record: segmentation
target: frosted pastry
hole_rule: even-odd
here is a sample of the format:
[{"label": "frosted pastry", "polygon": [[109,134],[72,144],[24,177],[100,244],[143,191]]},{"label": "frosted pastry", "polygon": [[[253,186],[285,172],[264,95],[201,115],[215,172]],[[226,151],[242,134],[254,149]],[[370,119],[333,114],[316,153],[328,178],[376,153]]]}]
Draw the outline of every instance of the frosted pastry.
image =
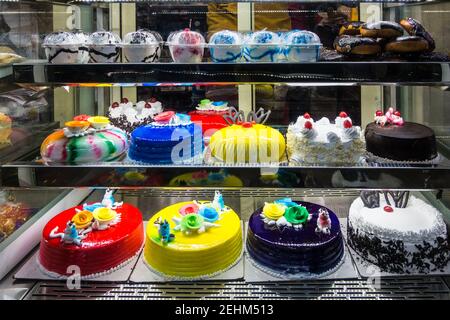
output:
[{"label": "frosted pastry", "polygon": [[48,136],[41,145],[41,156],[45,162],[69,163],[73,164],[106,161],[111,161],[120,158],[127,150],[128,146],[128,142],[126,133],[120,129],[110,125],[107,117],[99,117],[79,116],[70,121],[66,122],[66,127],[56,131]]},{"label": "frosted pastry", "polygon": [[202,99],[196,108],[197,110],[189,112],[192,121],[202,127],[202,132],[205,139],[209,139],[209,137],[219,129],[229,126],[223,116],[227,114],[229,111],[228,103],[224,101],[211,101],[208,99]]},{"label": "frosted pastry", "polygon": [[213,62],[236,62],[241,58],[242,54],[242,37],[239,33],[232,31],[227,30],[223,30],[215,33],[211,37],[209,43],[209,47],[211,58]]},{"label": "frosted pastry", "polygon": [[142,214],[137,208],[129,204],[115,201],[112,191],[108,189],[100,203],[88,203],[68,209],[60,213],[50,220],[43,229],[38,258],[38,264],[42,272],[52,277],[63,278],[72,275],[69,266],[78,266],[81,277],[86,278],[94,278],[114,271],[130,262],[141,250],[144,240],[144,232]]},{"label": "frosted pastry", "polygon": [[184,114],[176,114],[172,111],[167,111],[154,116],[154,122],[148,125],[139,127],[131,133],[130,144],[128,155],[130,159],[137,162],[163,164],[174,163],[190,163],[202,157],[203,147],[203,141],[200,127],[192,122],[189,116]]},{"label": "frosted pastry", "polygon": [[211,136],[209,145],[212,157],[222,162],[233,163],[272,163],[281,161],[285,153],[285,140],[283,136],[279,131],[264,124],[270,113],[261,109],[256,112],[250,112],[245,120],[243,111],[238,112],[235,108],[230,108],[229,114],[224,117],[229,125],[216,132]]},{"label": "frosted pastry", "polygon": [[203,36],[199,33],[191,30],[187,28],[181,31],[175,32],[169,35],[167,42],[169,47],[172,58],[175,62],[186,63],[200,63],[203,58],[205,44],[205,40]]},{"label": "frosted pastry", "polygon": [[123,130],[129,134],[138,127],[151,123],[154,116],[162,112],[163,110],[161,102],[153,98],[146,101],[140,101],[135,104],[129,102],[127,98],[123,98],[121,102],[113,102],[107,112],[107,116],[110,120],[112,125]]},{"label": "frosted pastry", "polygon": [[316,122],[307,112],[298,118],[295,124],[289,125],[287,133],[287,150],[290,161],[311,164],[353,164],[358,162],[365,151],[365,146],[359,126],[354,126],[352,120],[345,112],[341,112],[335,120],[334,124],[330,122],[328,118],[323,118]]},{"label": "frosted pastry", "polygon": [[286,33],[283,38],[284,47],[283,48],[283,52],[287,60],[291,62],[315,62],[319,59],[320,55],[321,42],[319,37],[315,33],[308,31],[293,30],[293,31]]},{"label": "frosted pastry", "polygon": [[279,59],[279,55],[281,52],[281,47],[282,43],[280,37],[275,33],[270,31],[262,30],[248,35],[244,41],[244,45],[243,54],[246,60],[254,62],[275,62]]},{"label": "frosted pastry", "polygon": [[380,191],[362,191],[360,197],[354,200],[350,207],[348,219],[348,243],[357,253],[360,257],[378,266],[382,271],[387,272],[404,274],[413,272],[426,273],[443,270],[448,264],[450,257],[447,228],[440,212],[425,201],[414,196],[408,191]]},{"label": "frosted pastry", "polygon": [[190,201],[178,203],[165,208],[152,217],[147,226],[143,258],[146,264],[154,271],[166,277],[176,279],[190,279],[207,278],[223,272],[238,262],[242,254],[242,229],[239,217],[231,208],[225,205],[221,194],[217,190],[213,201]]},{"label": "frosted pastry", "polygon": [[104,63],[113,62],[117,62],[119,58],[120,54],[120,45],[121,41],[120,37],[116,34],[112,32],[106,31],[98,31],[91,34],[89,39],[91,43],[90,46],[90,57],[92,62]]},{"label": "frosted pastry", "polygon": [[159,34],[142,29],[137,31],[128,33],[124,36],[122,45],[124,58],[126,62],[156,62],[159,60],[161,53],[161,38]]},{"label": "frosted pastry", "polygon": [[338,218],[334,212],[327,208],[318,204],[300,201],[293,201],[289,197],[270,202],[266,202],[264,206],[252,214],[249,220],[247,239],[246,245],[248,254],[252,258],[252,263],[264,271],[279,277],[293,276],[312,277],[319,277],[336,271],[343,261],[344,253],[344,242]]},{"label": "frosted pastry", "polygon": [[47,58],[50,63],[58,63],[62,64],[69,63],[77,63],[79,58],[79,52],[80,40],[75,34],[70,32],[61,31],[59,32],[54,32],[47,35],[44,39],[43,45]]}]

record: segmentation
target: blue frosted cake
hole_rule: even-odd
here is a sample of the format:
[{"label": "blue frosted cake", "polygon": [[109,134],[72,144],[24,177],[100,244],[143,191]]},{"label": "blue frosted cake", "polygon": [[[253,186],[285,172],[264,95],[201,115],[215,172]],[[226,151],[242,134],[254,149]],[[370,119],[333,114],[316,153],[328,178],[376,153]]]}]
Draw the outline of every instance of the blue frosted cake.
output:
[{"label": "blue frosted cake", "polygon": [[275,276],[293,276],[316,277],[325,275],[337,270],[343,260],[344,252],[344,247],[342,235],[338,218],[331,210],[316,204],[298,201],[294,202],[288,198],[269,203],[265,203],[264,207],[259,209],[250,217],[247,235],[247,251],[254,265]]},{"label": "blue frosted cake", "polygon": [[128,155],[131,160],[141,162],[158,164],[183,163],[189,163],[202,157],[203,145],[202,132],[201,127],[191,122],[189,116],[182,114],[176,114],[171,111],[167,111],[160,114],[154,118],[155,121],[151,124],[139,127],[131,133],[131,141]]}]

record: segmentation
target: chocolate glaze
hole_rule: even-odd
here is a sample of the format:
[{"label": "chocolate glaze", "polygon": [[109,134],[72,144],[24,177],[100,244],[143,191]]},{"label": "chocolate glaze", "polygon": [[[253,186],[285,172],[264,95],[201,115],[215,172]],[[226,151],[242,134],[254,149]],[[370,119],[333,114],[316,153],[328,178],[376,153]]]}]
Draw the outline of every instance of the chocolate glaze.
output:
[{"label": "chocolate glaze", "polygon": [[407,28],[405,28],[411,36],[418,36],[423,38],[428,42],[429,46],[428,52],[432,52],[435,48],[435,42],[431,35],[425,29],[421,24],[420,22],[412,18],[407,18],[400,21],[401,24],[405,26]]},{"label": "chocolate glaze", "polygon": [[77,50],[73,50],[62,48],[58,50],[54,55],[50,55],[49,58],[49,62],[52,62],[59,54],[64,53],[77,54],[78,52]]},{"label": "chocolate glaze", "polygon": [[106,54],[97,50],[91,48],[90,50],[90,54],[92,61],[97,62],[93,57],[92,54],[93,54],[105,57],[105,58],[109,59],[113,57],[115,57],[115,61],[117,61],[119,57],[120,49],[119,47],[116,47],[115,50],[116,51],[109,54]]},{"label": "chocolate glaze", "polygon": [[339,34],[342,35],[359,35],[360,33],[360,29],[364,22],[356,21],[352,21],[354,22],[347,22],[345,23],[341,26]]},{"label": "chocolate glaze", "polygon": [[350,53],[354,50],[353,49],[359,46],[365,45],[366,46],[379,46],[377,40],[371,38],[365,37],[360,37],[345,35],[342,36],[338,37],[335,39],[334,46],[336,49],[343,53]]},{"label": "chocolate glaze", "polygon": [[294,201],[306,207],[309,213],[313,215],[312,219],[300,230],[296,230],[291,227],[272,228],[267,226],[260,216],[262,207],[250,216],[247,240],[247,249],[249,254],[257,263],[281,273],[293,274],[301,272],[305,272],[319,274],[334,268],[340,261],[344,252],[343,241],[338,218],[331,210],[327,209],[331,220],[331,231],[329,235],[315,232],[318,215],[318,211],[322,206],[312,203],[300,201]]},{"label": "chocolate glaze", "polygon": [[375,123],[371,123],[366,127],[365,132],[366,145],[367,151],[379,157],[400,161],[424,161],[434,159],[437,155],[436,142],[435,135],[432,129],[420,124],[409,122],[405,122],[403,126],[391,125],[382,126]]},{"label": "chocolate glaze", "polygon": [[399,24],[394,22],[386,21],[377,21],[379,22],[366,23],[362,25],[362,28],[368,30],[378,30],[389,29],[393,29],[402,33],[404,32],[404,31],[403,27]]}]

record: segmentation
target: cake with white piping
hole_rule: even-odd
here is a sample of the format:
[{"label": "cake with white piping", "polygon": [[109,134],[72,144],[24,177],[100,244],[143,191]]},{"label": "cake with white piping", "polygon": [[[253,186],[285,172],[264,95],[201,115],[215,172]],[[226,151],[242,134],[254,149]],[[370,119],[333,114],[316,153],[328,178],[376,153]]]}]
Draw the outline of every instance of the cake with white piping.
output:
[{"label": "cake with white piping", "polygon": [[335,120],[335,123],[331,123],[329,119],[324,117],[316,121],[307,113],[299,117],[294,124],[289,125],[287,133],[287,151],[291,162],[296,162],[310,164],[353,164],[359,162],[365,151],[365,144],[359,126],[354,126],[352,120],[345,112],[341,112]]},{"label": "cake with white piping", "polygon": [[350,207],[348,219],[348,243],[362,259],[374,264],[379,267],[381,271],[393,273],[406,274],[413,272],[426,273],[443,270],[447,265],[450,258],[447,228],[440,211],[421,199],[412,195],[407,191],[368,191],[361,191],[360,197],[354,200]]}]

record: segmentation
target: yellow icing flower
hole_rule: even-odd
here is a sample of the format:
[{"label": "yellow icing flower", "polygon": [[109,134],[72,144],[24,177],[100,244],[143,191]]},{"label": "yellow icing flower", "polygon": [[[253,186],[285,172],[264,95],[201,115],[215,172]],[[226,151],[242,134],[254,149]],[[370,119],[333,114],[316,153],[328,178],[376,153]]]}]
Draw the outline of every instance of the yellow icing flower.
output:
[{"label": "yellow icing flower", "polygon": [[100,222],[106,222],[111,221],[115,219],[117,215],[116,211],[106,207],[101,207],[94,210],[93,215],[96,220]]},{"label": "yellow icing flower", "polygon": [[283,216],[285,212],[286,208],[284,205],[275,203],[265,203],[263,210],[263,213],[266,218],[273,220],[277,220]]},{"label": "yellow icing flower", "polygon": [[76,228],[79,229],[83,229],[89,226],[91,223],[93,219],[93,215],[90,211],[84,210],[82,211],[80,211],[77,213],[75,215],[72,219],[72,222],[74,222]]}]

